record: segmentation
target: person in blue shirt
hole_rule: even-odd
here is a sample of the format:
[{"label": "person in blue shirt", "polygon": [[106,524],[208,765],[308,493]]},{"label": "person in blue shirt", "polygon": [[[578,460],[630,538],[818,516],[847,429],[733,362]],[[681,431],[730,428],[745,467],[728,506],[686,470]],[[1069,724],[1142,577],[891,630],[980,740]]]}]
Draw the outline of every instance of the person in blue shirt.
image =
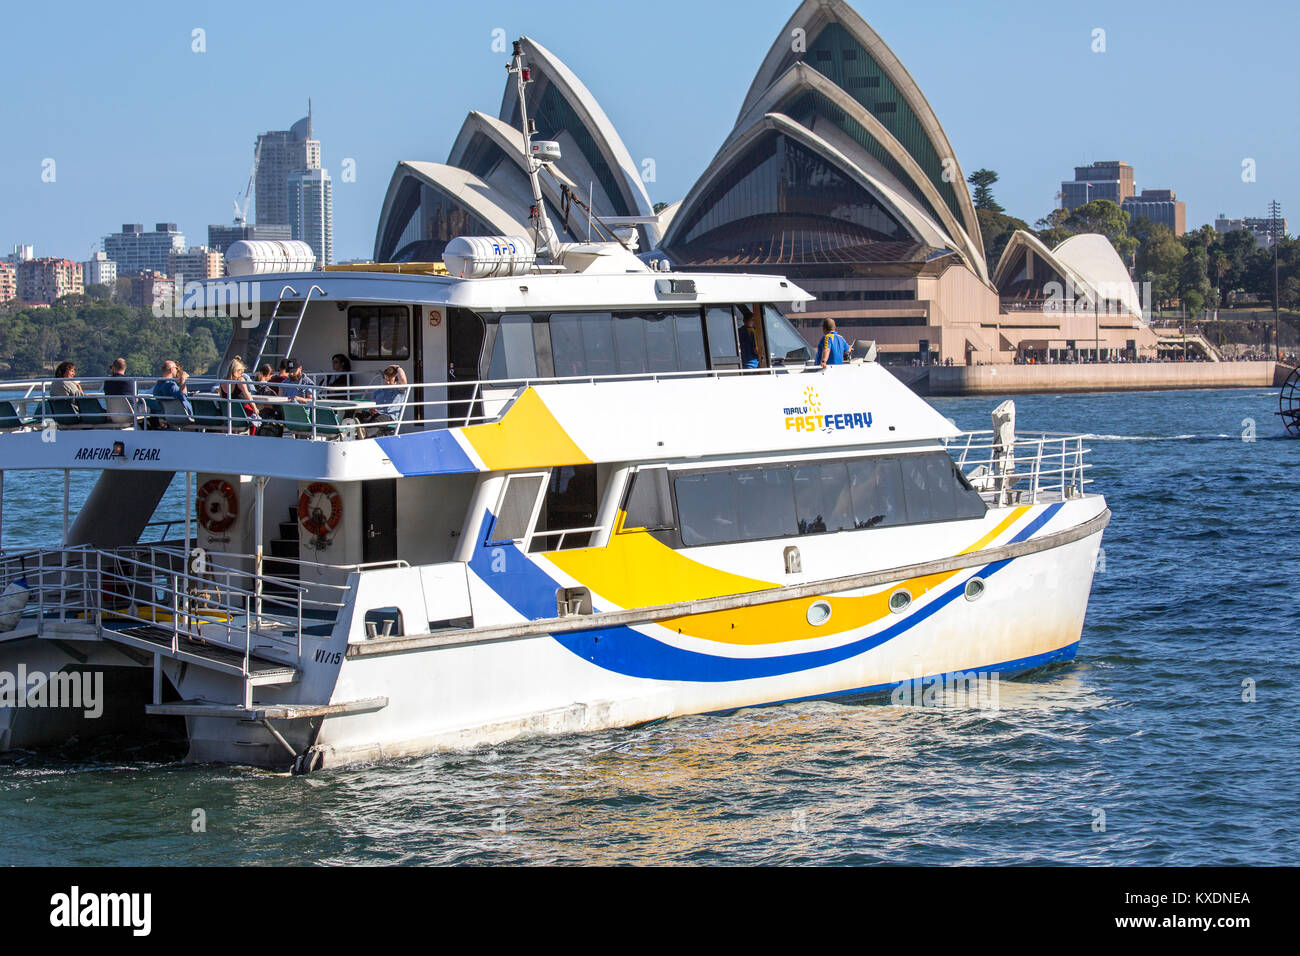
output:
[{"label": "person in blue shirt", "polygon": [[180,376],[180,368],[177,362],[167,359],[162,365],[162,377],[158,380],[153,388],[152,393],[155,397],[174,399],[182,403],[187,414],[192,417],[193,411],[190,401],[181,383]]},{"label": "person in blue shirt", "polygon": [[739,341],[742,363],[742,367],[746,369],[756,369],[760,367],[760,361],[758,348],[755,315],[751,312],[745,316],[744,323],[739,332]]},{"label": "person in blue shirt", "polygon": [[851,346],[836,330],[836,325],[833,319],[823,319],[822,327],[823,335],[819,351],[819,364],[823,368],[829,365],[843,365],[850,356]]},{"label": "person in blue shirt", "polygon": [[278,386],[281,395],[299,403],[310,403],[312,393],[316,391],[316,386],[312,379],[304,374],[303,368],[300,362],[290,359],[286,371],[287,379]]}]

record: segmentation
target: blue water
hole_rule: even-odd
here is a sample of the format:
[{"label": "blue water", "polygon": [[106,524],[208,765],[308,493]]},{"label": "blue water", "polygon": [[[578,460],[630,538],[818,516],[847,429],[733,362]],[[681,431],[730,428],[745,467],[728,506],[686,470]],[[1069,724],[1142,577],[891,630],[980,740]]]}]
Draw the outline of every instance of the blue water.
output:
[{"label": "blue water", "polygon": [[[1091,433],[1094,489],[1106,494],[1113,511],[1077,662],[1001,687],[999,711],[815,702],[677,720],[636,729],[540,740],[300,777],[136,759],[32,755],[0,767],[0,863],[349,863],[913,863],[1294,864],[1299,847],[1300,763],[1296,748],[1300,548],[1294,534],[1300,504],[1300,442],[1280,439],[1273,390],[1018,397],[1019,428]],[[62,487],[11,474],[5,491],[6,545],[17,542],[13,514],[58,516]],[[986,428],[995,397],[936,400],[935,405],[965,428]],[[195,809],[206,811],[206,833],[190,831]],[[1243,681],[1254,681],[1256,701],[1243,702]]]}]

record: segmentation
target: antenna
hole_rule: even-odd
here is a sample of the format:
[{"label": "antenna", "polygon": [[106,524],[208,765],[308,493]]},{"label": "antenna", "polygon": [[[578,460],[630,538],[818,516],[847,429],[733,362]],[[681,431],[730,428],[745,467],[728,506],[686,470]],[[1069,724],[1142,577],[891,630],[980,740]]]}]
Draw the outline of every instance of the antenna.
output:
[{"label": "antenna", "polygon": [[507,65],[508,72],[516,77],[520,109],[521,127],[533,199],[533,210],[535,214],[536,251],[555,258],[560,251],[558,238],[547,214],[538,174],[543,163],[532,155],[532,137],[536,126],[528,118],[526,98],[526,86],[531,80],[531,71],[523,64],[522,41],[517,39],[513,44],[512,62]]}]

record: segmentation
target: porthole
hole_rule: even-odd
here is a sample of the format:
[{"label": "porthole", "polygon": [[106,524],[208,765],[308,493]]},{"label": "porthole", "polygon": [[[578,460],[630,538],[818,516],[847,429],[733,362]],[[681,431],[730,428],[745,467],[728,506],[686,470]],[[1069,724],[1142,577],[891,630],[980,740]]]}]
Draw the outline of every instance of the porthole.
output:
[{"label": "porthole", "polygon": [[980,598],[984,594],[986,587],[984,580],[978,577],[974,577],[966,583],[964,591],[965,598],[969,601],[974,601]]},{"label": "porthole", "polygon": [[895,613],[900,613],[906,610],[912,602],[912,597],[908,591],[904,589],[899,589],[891,594],[889,600],[889,606],[891,611]]},{"label": "porthole", "polygon": [[808,609],[807,614],[808,623],[814,626],[819,626],[825,624],[830,618],[832,613],[832,609],[829,603],[823,600],[815,601]]}]

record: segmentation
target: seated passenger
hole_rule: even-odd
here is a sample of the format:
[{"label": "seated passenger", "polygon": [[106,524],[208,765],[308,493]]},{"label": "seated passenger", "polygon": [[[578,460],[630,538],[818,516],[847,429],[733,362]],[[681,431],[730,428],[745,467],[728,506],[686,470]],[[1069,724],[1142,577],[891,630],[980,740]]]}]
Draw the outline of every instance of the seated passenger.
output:
[{"label": "seated passenger", "polygon": [[332,366],[333,374],[325,377],[324,386],[328,397],[337,400],[348,400],[355,397],[349,390],[352,385],[352,371],[350,361],[346,355],[339,353],[332,356]]},{"label": "seated passenger", "polygon": [[135,398],[138,394],[136,382],[126,376],[126,362],[124,358],[118,357],[111,364],[103,384],[109,418],[112,423],[122,425],[133,424],[140,411],[140,407]]},{"label": "seated passenger", "polygon": [[258,409],[247,383],[248,379],[246,367],[241,356],[234,356],[227,369],[227,381],[221,382],[216,389],[218,395],[225,399],[242,404],[244,412],[250,423],[252,434],[256,434],[256,427],[259,423]]},{"label": "seated passenger", "polygon": [[309,403],[313,394],[317,389],[316,385],[309,377],[305,376],[301,363],[296,360],[287,360],[288,366],[286,370],[287,378],[279,387],[280,394],[287,398],[300,403]]},{"label": "seated passenger", "polygon": [[63,361],[56,367],[54,380],[50,383],[49,394],[53,397],[80,397],[84,395],[83,389],[79,382],[74,380],[77,370],[74,362],[68,361]]},{"label": "seated passenger", "polygon": [[[185,390],[182,378],[185,374],[179,363],[173,360],[165,360],[162,366],[162,375],[153,388],[152,393],[154,397],[179,401],[183,405],[186,415],[193,418],[193,409]],[[158,422],[159,427],[165,423]]]},{"label": "seated passenger", "polygon": [[406,400],[407,388],[407,379],[404,371],[400,366],[390,365],[382,371],[383,388],[373,389],[372,396],[376,404],[375,408],[361,410],[356,417],[364,425],[385,425],[400,421]]}]

